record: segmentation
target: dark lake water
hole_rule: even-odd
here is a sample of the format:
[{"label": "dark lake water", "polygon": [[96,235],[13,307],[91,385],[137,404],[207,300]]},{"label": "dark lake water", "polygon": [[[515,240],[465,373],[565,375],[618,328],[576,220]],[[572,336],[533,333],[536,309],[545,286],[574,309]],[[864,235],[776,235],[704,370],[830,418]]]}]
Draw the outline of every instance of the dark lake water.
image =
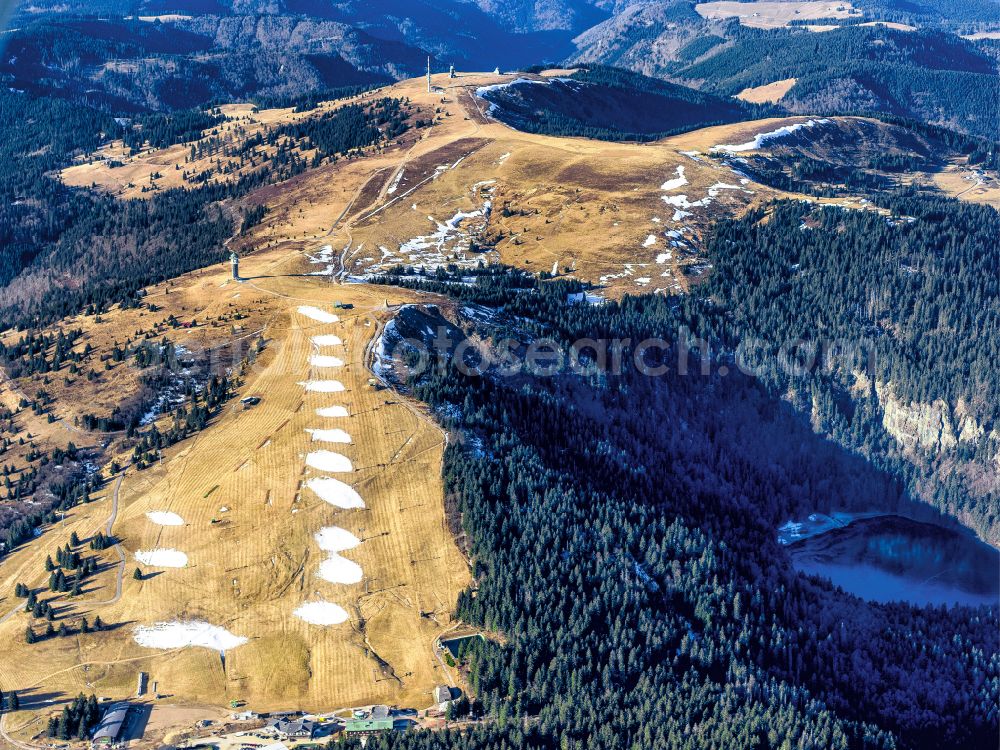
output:
[{"label": "dark lake water", "polygon": [[893,515],[857,520],[843,528],[838,528],[788,545],[795,568],[801,571],[825,577],[845,590],[869,600],[884,602],[904,600],[918,605],[961,604],[1000,604],[1000,552],[969,534]]}]

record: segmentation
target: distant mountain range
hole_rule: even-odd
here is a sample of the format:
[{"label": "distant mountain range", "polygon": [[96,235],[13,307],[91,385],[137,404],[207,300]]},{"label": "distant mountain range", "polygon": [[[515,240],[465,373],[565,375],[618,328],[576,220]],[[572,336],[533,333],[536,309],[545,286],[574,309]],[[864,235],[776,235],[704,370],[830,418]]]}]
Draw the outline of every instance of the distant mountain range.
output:
[{"label": "distant mountain range", "polygon": [[633,0],[378,0],[146,0],[127,3],[43,0],[21,9],[6,36],[0,76],[9,88],[62,95],[113,111],[170,110],[238,99],[274,102],[332,89],[386,82],[423,73],[428,55],[437,71],[453,64],[464,70],[518,69],[537,64],[616,66],[727,98],[751,88],[787,80],[778,105],[788,112],[886,112],[995,138],[1000,137],[998,119],[1000,42],[991,31],[1000,30],[1000,4],[994,0],[859,0],[847,18],[802,20],[795,17],[795,2],[783,3],[776,20],[748,5],[743,20],[721,17],[713,5],[680,0],[641,3]]}]

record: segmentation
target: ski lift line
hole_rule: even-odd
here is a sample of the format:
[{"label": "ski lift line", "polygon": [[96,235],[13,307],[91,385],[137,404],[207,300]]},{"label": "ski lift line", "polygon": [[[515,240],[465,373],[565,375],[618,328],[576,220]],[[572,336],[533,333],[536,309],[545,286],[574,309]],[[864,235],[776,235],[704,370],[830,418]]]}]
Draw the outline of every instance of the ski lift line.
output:
[{"label": "ski lift line", "polygon": [[[383,205],[369,213],[357,219],[358,223],[362,222],[383,211],[398,201],[410,195],[428,182],[436,179],[438,173],[433,173],[422,180],[407,191],[395,197]],[[462,161],[473,155],[484,148],[489,143],[483,143],[470,151],[460,158],[448,171],[450,171]]]}]

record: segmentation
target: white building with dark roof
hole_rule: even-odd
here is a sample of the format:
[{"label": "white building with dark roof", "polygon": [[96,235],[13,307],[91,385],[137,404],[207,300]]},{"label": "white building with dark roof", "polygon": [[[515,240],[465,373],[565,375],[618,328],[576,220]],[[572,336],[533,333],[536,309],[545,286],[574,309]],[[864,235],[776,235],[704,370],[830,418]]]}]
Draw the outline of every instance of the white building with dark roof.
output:
[{"label": "white building with dark roof", "polygon": [[93,733],[91,741],[92,748],[107,748],[115,746],[120,740],[123,727],[127,718],[129,707],[129,703],[118,703],[111,706],[101,719]]}]

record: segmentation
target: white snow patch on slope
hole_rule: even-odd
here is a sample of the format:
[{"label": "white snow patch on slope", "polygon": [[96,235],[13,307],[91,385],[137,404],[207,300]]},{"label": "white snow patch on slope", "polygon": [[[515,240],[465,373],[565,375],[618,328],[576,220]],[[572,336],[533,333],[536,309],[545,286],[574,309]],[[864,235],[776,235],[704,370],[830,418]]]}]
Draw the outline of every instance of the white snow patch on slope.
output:
[{"label": "white snow patch on slope", "polygon": [[306,432],[311,433],[313,442],[326,442],[350,444],[352,441],[350,435],[343,429],[307,429]]},{"label": "white snow patch on slope", "polygon": [[343,343],[339,336],[331,334],[325,334],[323,335],[319,335],[313,336],[311,340],[314,345],[319,346],[338,346],[343,344]]},{"label": "white snow patch on slope", "polygon": [[343,557],[338,553],[357,547],[362,541],[348,531],[339,527],[325,527],[315,535],[315,540],[320,548],[328,553],[328,557],[320,564],[318,575],[323,579],[331,583],[353,584],[362,581],[363,573],[361,566]]},{"label": "white snow patch on slope", "polygon": [[303,386],[307,392],[331,393],[344,391],[345,389],[342,383],[336,380],[319,380],[300,382],[298,384]]},{"label": "white snow patch on slope", "polygon": [[322,477],[309,479],[305,485],[311,490],[322,500],[336,507],[343,509],[358,509],[367,507],[357,491],[349,485],[331,477]]},{"label": "white snow patch on slope", "polygon": [[184,523],[182,517],[175,513],[166,511],[152,511],[145,514],[150,521],[159,525],[166,526],[182,526]]},{"label": "white snow patch on slope", "polygon": [[429,235],[418,236],[400,245],[398,253],[408,255],[418,254],[424,251],[433,250],[439,254],[445,251],[449,242],[458,239],[461,249],[466,249],[468,245],[468,238],[460,236],[460,228],[463,222],[470,219],[488,219],[492,204],[486,200],[482,209],[471,211],[459,211],[454,216],[443,223],[438,222],[433,216],[427,218],[437,226],[435,232]]},{"label": "white snow patch on slope", "polygon": [[756,135],[753,140],[746,143],[735,145],[718,145],[712,147],[711,152],[737,153],[756,150],[763,147],[767,142],[783,138],[805,128],[810,128],[829,123],[829,118],[816,120],[811,119],[803,123],[796,123],[781,127],[775,130]]},{"label": "white snow patch on slope", "polygon": [[134,632],[133,638],[139,645],[156,649],[173,649],[191,646],[197,646],[219,651],[229,650],[247,643],[247,638],[235,635],[224,628],[202,621],[195,620],[191,621],[160,622],[150,626],[138,626]]},{"label": "white snow patch on slope", "polygon": [[298,306],[298,312],[303,315],[314,320],[325,323],[334,323],[339,322],[339,317],[334,314],[312,306]]},{"label": "white snow patch on slope", "polygon": [[156,567],[181,568],[187,565],[188,559],[185,553],[175,549],[165,548],[160,548],[151,550],[140,550],[135,553],[135,558],[143,564]]},{"label": "white snow patch on slope", "polygon": [[476,93],[476,97],[485,98],[484,95],[495,91],[499,91],[509,87],[525,84],[547,85],[547,82],[524,78],[518,78],[513,81],[507,83],[495,84],[477,88]]},{"label": "white snow patch on slope", "polygon": [[339,405],[324,407],[316,409],[316,415],[323,417],[348,417],[349,415],[347,408]]},{"label": "white snow patch on slope", "polygon": [[322,529],[313,536],[321,550],[329,552],[337,553],[355,548],[361,544],[361,540],[349,531],[340,527],[330,526]]},{"label": "white snow patch on slope", "polygon": [[397,190],[400,183],[403,177],[405,170],[401,168],[396,175],[393,181],[387,191],[388,194],[394,194]]},{"label": "white snow patch on slope", "polygon": [[661,190],[668,191],[677,189],[689,183],[685,176],[685,168],[683,165],[677,167],[676,172],[679,177],[665,181],[661,186]]},{"label": "white snow patch on slope", "polygon": [[708,205],[712,202],[710,198],[706,198],[696,201],[689,201],[687,194],[682,194],[671,196],[661,196],[661,199],[666,203],[677,208],[683,208],[704,207]]},{"label": "white snow patch on slope", "polygon": [[303,604],[293,611],[293,615],[311,624],[325,626],[339,624],[348,620],[348,613],[337,604],[323,601],[316,601]]},{"label": "white snow patch on slope", "polygon": [[740,186],[719,182],[718,182],[708,188],[708,195],[713,198],[717,197],[722,190],[743,190]]},{"label": "white snow patch on slope", "polygon": [[328,244],[321,247],[320,251],[315,255],[308,255],[311,264],[325,264],[326,267],[321,271],[311,272],[310,275],[328,275],[332,272],[334,267],[330,262],[333,254],[333,247]]},{"label": "white snow patch on slope", "polygon": [[345,363],[339,358],[334,356],[324,355],[312,355],[309,360],[310,365],[321,368],[327,368],[342,367]]},{"label": "white snow patch on slope", "polygon": [[363,571],[360,565],[337,554],[330,554],[327,559],[321,562],[318,571],[318,576],[329,583],[340,584],[357,584],[363,579]]},{"label": "white snow patch on slope", "polygon": [[311,467],[318,470],[325,471],[343,473],[353,472],[353,466],[350,460],[346,457],[342,455],[331,451],[322,450],[314,452],[308,454],[306,458],[306,464]]},{"label": "white snow patch on slope", "polygon": [[643,247],[646,248],[651,247],[655,245],[657,240],[656,236],[650,233],[643,243]]}]

